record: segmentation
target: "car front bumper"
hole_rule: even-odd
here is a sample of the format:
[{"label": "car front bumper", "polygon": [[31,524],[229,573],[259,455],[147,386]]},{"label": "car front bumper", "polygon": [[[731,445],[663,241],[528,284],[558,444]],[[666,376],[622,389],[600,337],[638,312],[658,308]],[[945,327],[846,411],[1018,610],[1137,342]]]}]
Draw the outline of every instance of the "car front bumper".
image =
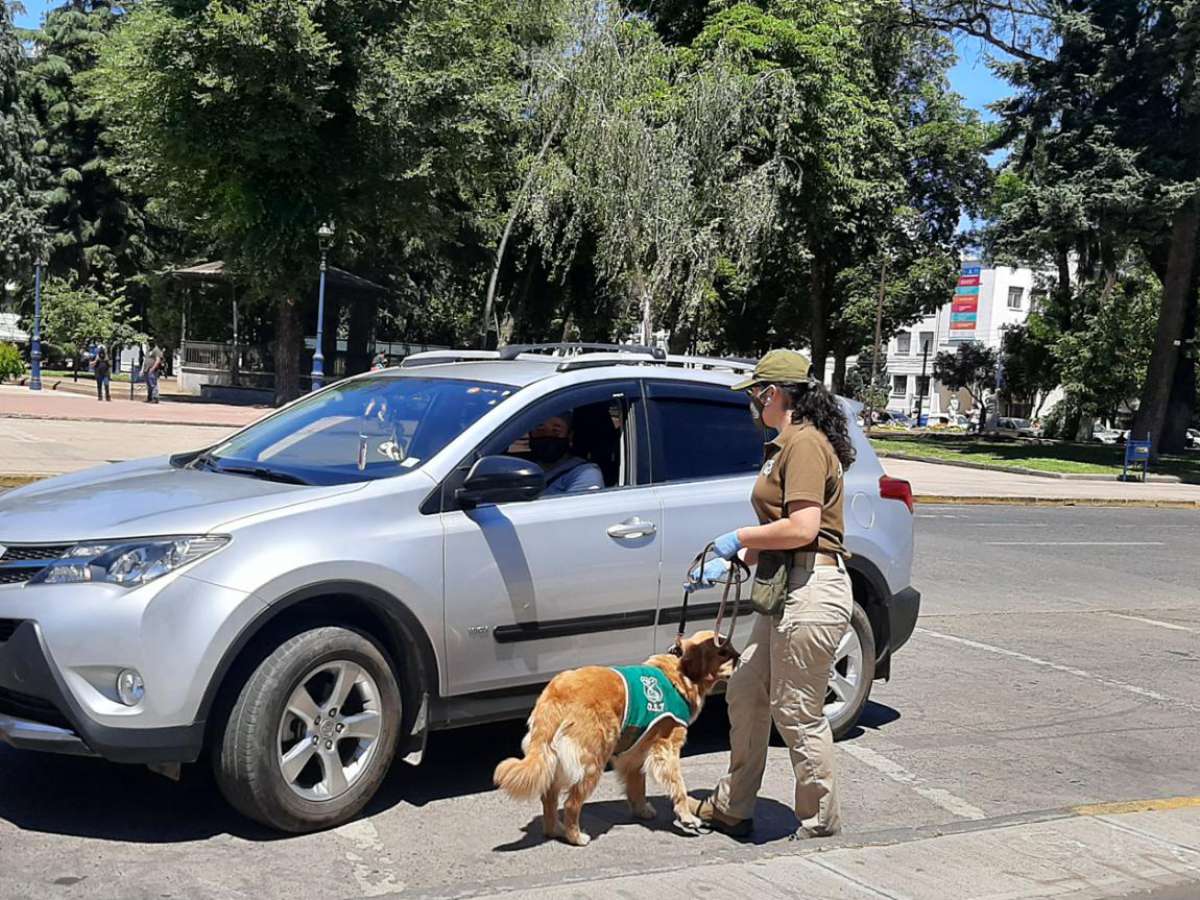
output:
[{"label": "car front bumper", "polygon": [[192,762],[198,757],[203,741],[205,722],[164,728],[114,727],[101,724],[86,715],[58,676],[50,659],[40,627],[33,621],[24,621],[18,625],[8,640],[0,644],[0,738],[15,748],[77,755],[95,755],[117,762],[137,763]]},{"label": "car front bumper", "polygon": [[[96,755],[120,763],[194,762],[203,744],[206,703],[223,657],[242,628],[266,607],[256,597],[179,573],[131,590],[103,584],[42,585],[25,583],[0,586],[0,740],[25,749]],[[124,669],[136,670],[143,678],[146,695],[133,706],[121,701],[115,684]]]}]

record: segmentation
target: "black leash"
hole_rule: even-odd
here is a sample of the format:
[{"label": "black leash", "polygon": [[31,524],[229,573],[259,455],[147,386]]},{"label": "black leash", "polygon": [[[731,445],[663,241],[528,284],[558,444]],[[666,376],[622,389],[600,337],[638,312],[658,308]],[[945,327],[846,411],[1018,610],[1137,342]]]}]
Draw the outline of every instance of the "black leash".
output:
[{"label": "black leash", "polygon": [[[729,560],[730,566],[725,578],[720,580],[724,585],[714,628],[718,638],[731,644],[741,604],[742,585],[751,579],[751,571],[744,561],[735,556]],[[715,553],[714,544],[710,542],[692,562],[688,567],[683,592],[677,640],[671,652],[679,655],[679,642],[684,636],[687,624],[688,605],[691,593],[702,581],[703,570],[709,559],[709,553]],[[734,591],[733,613],[727,635],[721,635],[720,630],[725,614],[731,589]],[[694,580],[690,574],[697,571],[697,576]]]}]

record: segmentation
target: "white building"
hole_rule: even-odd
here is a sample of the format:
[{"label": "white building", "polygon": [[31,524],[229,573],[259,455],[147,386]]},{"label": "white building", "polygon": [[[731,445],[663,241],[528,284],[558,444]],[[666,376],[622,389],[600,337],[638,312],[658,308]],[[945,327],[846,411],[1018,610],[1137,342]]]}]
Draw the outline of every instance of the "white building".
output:
[{"label": "white building", "polygon": [[1035,273],[1028,268],[986,267],[978,260],[964,260],[953,299],[934,314],[899,332],[887,345],[887,371],[891,386],[888,410],[914,414],[921,394],[923,411],[933,414],[954,411],[952,400],[958,400],[958,410],[966,414],[974,403],[965,392],[953,392],[932,381],[933,364],[939,352],[955,352],[962,342],[975,341],[998,350],[1006,327],[1023,323],[1029,314],[1035,291]]}]

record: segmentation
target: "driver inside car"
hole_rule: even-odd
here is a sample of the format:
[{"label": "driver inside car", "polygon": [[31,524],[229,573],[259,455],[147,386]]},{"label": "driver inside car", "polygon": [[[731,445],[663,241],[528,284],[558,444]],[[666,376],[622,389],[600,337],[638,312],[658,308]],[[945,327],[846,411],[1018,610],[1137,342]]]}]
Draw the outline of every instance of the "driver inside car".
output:
[{"label": "driver inside car", "polygon": [[543,496],[603,489],[605,485],[602,471],[598,466],[572,454],[571,450],[572,426],[570,413],[562,413],[550,417],[535,427],[528,435],[529,456],[545,470],[546,485]]}]

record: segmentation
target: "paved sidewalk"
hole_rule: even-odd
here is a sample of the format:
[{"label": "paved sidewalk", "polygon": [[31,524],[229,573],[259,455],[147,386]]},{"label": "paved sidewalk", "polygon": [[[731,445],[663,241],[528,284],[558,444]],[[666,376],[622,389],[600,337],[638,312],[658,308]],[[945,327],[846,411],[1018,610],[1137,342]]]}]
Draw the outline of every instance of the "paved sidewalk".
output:
[{"label": "paved sidewalk", "polygon": [[228,426],[241,426],[257,420],[269,412],[267,408],[165,400],[157,404],[146,403],[144,399],[129,401],[127,391],[123,394],[114,386],[112,402],[100,403],[95,397],[57,391],[33,392],[17,386],[0,386],[0,419],[11,418],[191,425]]},{"label": "paved sidewalk", "polygon": [[978,501],[982,499],[1029,502],[1072,502],[1098,504],[1183,505],[1200,507],[1200,485],[1153,483],[1145,484],[1115,481],[1099,482],[1062,480],[898,459],[880,458],[888,474],[910,481],[920,502]]},{"label": "paved sidewalk", "polygon": [[1149,812],[1120,812],[1122,805],[1031,815],[1014,820],[973,823],[952,834],[927,830],[879,835],[866,846],[821,847],[795,843],[791,852],[774,853],[733,845],[729,852],[702,861],[682,849],[676,858],[659,859],[661,867],[634,876],[587,872],[587,848],[579,850],[581,871],[567,881],[557,875],[551,884],[510,883],[455,891],[457,897],[579,898],[620,897],[629,900],[747,900],[769,900],[800,897],[839,900],[998,900],[1002,898],[1107,898],[1200,897],[1200,806],[1195,799],[1155,803]]}]

